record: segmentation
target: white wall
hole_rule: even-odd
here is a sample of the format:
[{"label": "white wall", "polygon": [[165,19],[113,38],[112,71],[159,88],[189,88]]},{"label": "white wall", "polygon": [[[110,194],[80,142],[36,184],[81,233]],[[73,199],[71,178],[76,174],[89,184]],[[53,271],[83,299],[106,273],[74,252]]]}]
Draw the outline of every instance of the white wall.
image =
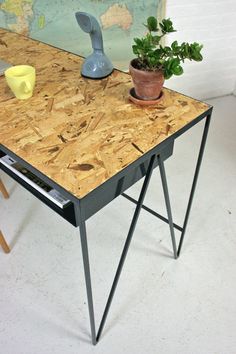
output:
[{"label": "white wall", "polygon": [[180,42],[186,41],[191,42],[195,41],[204,44],[203,52],[204,60],[201,62],[189,62],[184,64],[184,75],[172,78],[165,82],[165,86],[177,90],[194,97],[202,99],[235,93],[236,75],[236,0],[167,0],[166,17],[170,17],[174,24],[174,27],[179,31],[168,36],[166,43],[167,45],[176,39]]}]

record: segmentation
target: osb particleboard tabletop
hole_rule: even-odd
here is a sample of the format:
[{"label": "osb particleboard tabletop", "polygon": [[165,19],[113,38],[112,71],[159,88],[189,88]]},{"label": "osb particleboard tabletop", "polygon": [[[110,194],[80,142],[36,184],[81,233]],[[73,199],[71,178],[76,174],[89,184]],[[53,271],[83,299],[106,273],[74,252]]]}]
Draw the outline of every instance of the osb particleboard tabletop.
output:
[{"label": "osb particleboard tabletop", "polygon": [[209,105],[164,88],[164,99],[156,106],[144,108],[135,105],[128,100],[128,93],[132,85],[130,75],[115,70],[112,75],[102,80],[90,80],[81,77],[80,70],[83,59],[78,56],[16,34],[0,29],[0,58],[14,65],[23,64],[33,65],[36,69],[37,77],[33,98],[23,101],[15,99],[6,84],[4,76],[0,77],[0,143],[45,175],[77,197],[81,198],[127,166],[200,115],[209,109]]}]

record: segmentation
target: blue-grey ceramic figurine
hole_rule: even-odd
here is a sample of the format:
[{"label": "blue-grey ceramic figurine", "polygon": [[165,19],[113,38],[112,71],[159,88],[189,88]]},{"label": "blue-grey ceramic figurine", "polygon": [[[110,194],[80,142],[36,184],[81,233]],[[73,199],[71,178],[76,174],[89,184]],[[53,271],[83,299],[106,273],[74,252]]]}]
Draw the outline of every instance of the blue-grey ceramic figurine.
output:
[{"label": "blue-grey ceramic figurine", "polygon": [[113,66],[109,58],[105,55],[103,47],[103,43],[102,32],[99,24],[95,17],[87,13],[83,12],[78,12],[75,14],[77,22],[83,31],[90,34],[91,39],[92,43],[93,53],[86,58],[82,66],[81,74],[86,77],[90,78],[95,79],[103,78],[109,75],[113,70]]}]

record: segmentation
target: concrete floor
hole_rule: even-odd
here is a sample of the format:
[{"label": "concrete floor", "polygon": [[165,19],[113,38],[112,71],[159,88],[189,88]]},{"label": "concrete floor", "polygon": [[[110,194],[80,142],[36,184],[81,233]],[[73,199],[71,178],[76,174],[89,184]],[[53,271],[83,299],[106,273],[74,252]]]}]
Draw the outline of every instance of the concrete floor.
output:
[{"label": "concrete floor", "polygon": [[[209,101],[214,107],[214,114],[186,238],[181,256],[177,261],[172,258],[168,226],[144,211],[142,212],[101,340],[96,347],[90,345],[88,315],[78,228],[74,228],[37,200],[2,172],[1,176],[12,196],[6,201],[1,198],[0,212],[2,229],[12,248],[12,252],[6,256],[0,249],[0,353],[5,354],[75,354],[79,353],[118,354],[236,354],[236,219],[236,162],[235,158],[236,148],[236,97],[227,96]],[[89,220],[88,225],[89,244],[97,323],[101,316],[134,207],[131,203],[120,197]],[[166,166],[173,208],[174,219],[178,224],[182,221],[200,140],[202,125],[198,125],[176,142],[174,157],[166,162]],[[165,214],[159,171],[155,170],[145,203]],[[130,191],[130,195],[137,196],[140,186],[139,182]]]}]

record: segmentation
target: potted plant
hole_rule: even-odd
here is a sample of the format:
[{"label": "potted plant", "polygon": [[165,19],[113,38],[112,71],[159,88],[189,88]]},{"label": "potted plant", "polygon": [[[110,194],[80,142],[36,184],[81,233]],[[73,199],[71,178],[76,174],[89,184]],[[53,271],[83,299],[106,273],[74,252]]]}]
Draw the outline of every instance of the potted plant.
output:
[{"label": "potted plant", "polygon": [[132,46],[133,52],[137,57],[130,62],[130,72],[134,84],[135,94],[138,99],[145,100],[154,100],[159,99],[165,79],[169,79],[173,75],[179,75],[183,74],[182,64],[186,59],[190,60],[199,61],[203,60],[201,53],[202,45],[198,43],[188,43],[184,42],[180,45],[176,40],[169,46],[161,46],[161,39],[168,33],[176,32],[170,19],[163,19],[159,24],[155,17],[152,16],[147,19],[147,23],[144,25],[147,29],[146,35],[142,38],[134,38],[135,44]]}]

